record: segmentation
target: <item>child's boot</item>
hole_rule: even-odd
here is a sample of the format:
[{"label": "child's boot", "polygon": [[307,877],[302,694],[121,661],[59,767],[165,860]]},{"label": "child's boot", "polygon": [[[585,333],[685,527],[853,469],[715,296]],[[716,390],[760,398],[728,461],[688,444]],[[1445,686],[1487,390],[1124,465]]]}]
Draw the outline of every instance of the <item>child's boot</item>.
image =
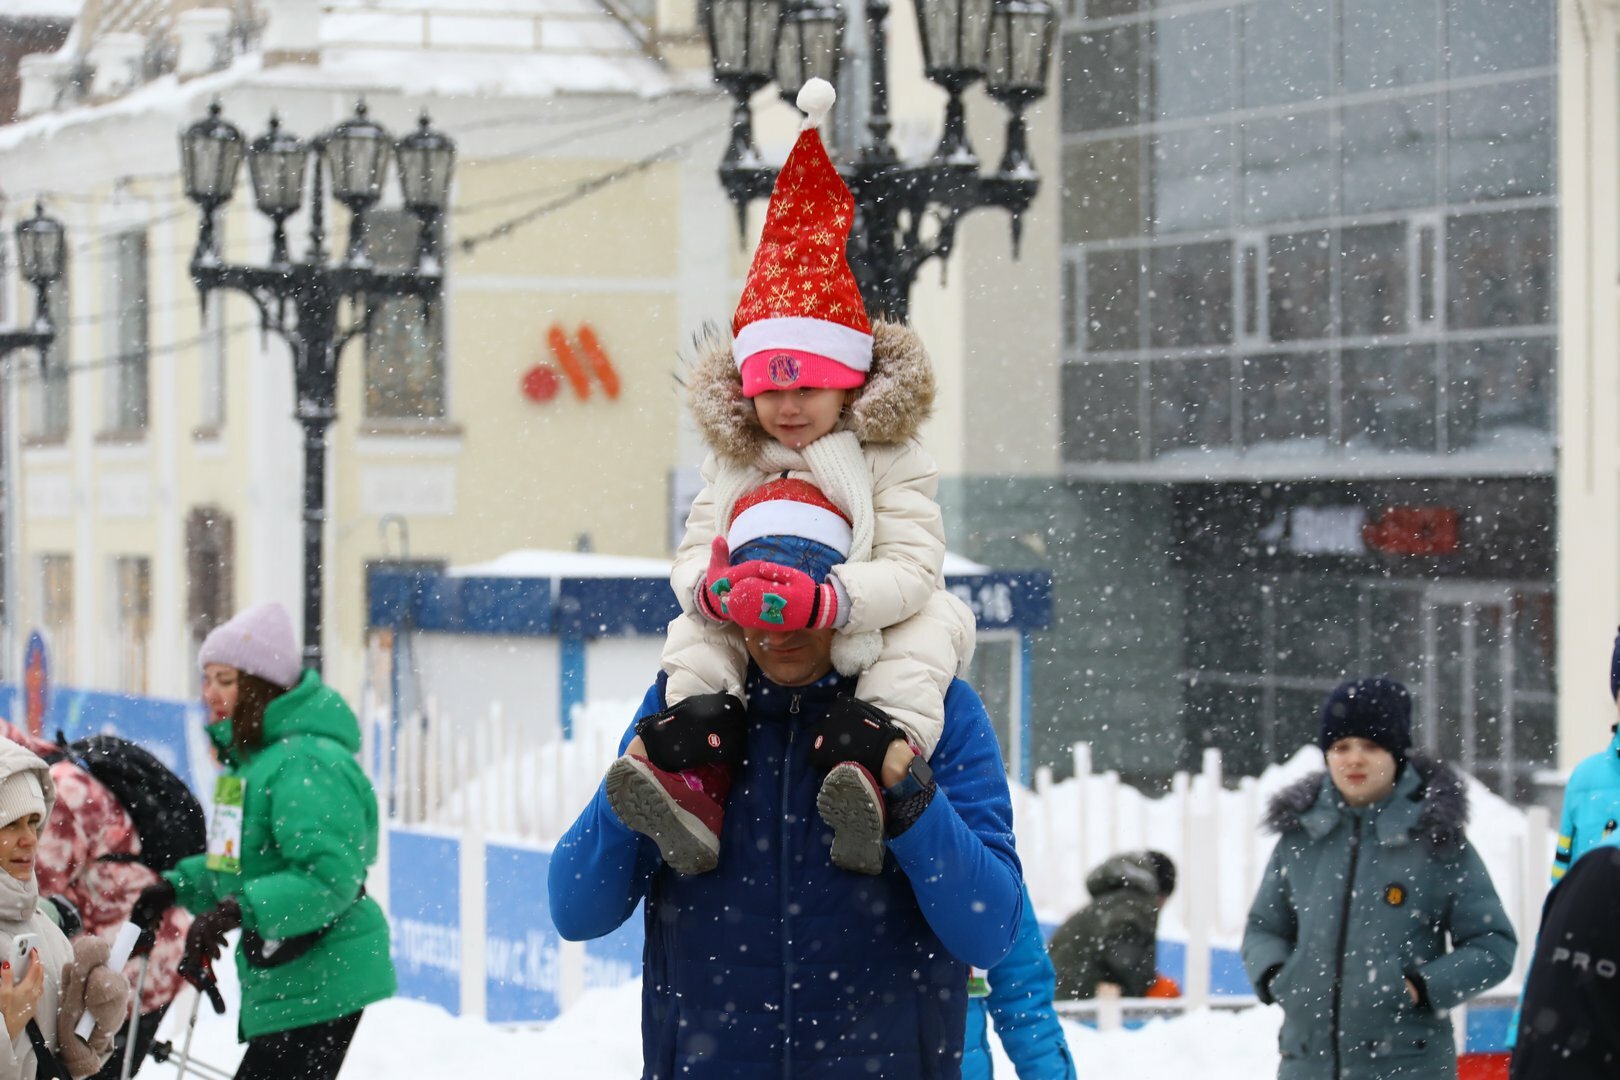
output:
[{"label": "child's boot", "polygon": [[833,830],[834,836],[830,856],[833,864],[848,871],[871,875],[880,874],[884,861],[885,803],[877,781],[865,767],[853,761],[845,761],[833,767],[824,780],[817,797],[817,807],[823,819]]},{"label": "child's boot", "polygon": [[678,872],[689,875],[707,872],[717,866],[725,800],[731,784],[731,766],[723,764],[710,764],[675,772],[661,769],[640,755],[624,754],[608,770],[605,785],[609,804],[626,826],[655,840],[665,863]]}]

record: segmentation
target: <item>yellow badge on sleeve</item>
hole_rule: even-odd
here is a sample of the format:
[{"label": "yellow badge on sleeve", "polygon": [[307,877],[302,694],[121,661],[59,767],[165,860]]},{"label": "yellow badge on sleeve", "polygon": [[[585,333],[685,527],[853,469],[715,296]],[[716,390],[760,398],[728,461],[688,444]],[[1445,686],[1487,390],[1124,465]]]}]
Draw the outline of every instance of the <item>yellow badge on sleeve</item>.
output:
[{"label": "yellow badge on sleeve", "polygon": [[1407,894],[1405,887],[1398,883],[1391,883],[1385,888],[1384,897],[1386,903],[1393,907],[1400,907],[1406,902]]}]

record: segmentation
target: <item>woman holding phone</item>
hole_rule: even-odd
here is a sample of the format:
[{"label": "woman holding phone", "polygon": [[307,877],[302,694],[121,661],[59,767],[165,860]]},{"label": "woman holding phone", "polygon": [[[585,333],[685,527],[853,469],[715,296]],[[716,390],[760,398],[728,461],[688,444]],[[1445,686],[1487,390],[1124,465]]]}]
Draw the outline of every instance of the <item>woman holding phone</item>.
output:
[{"label": "woman holding phone", "polygon": [[[0,1080],[34,1080],[35,1076],[79,1078],[94,1075],[112,1052],[113,1036],[125,1016],[130,988],[123,976],[106,968],[108,945],[102,939],[86,938],[71,945],[53,920],[41,910],[34,864],[40,832],[56,796],[48,765],[36,755],[9,740],[0,740],[0,872],[0,1015],[7,1033],[0,1048]],[[96,1020],[88,1041],[75,1036],[74,1029],[87,1007]]]}]

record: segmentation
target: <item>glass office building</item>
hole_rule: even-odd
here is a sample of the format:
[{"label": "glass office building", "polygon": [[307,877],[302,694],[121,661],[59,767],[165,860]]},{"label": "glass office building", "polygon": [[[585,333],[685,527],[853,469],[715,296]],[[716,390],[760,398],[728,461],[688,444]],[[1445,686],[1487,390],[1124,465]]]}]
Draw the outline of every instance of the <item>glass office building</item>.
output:
[{"label": "glass office building", "polygon": [[1053,497],[1077,538],[1050,553],[1068,626],[1048,635],[1049,665],[1036,705],[1055,718],[1051,746],[1090,737],[1103,761],[1137,777],[1161,776],[1208,745],[1222,748],[1231,772],[1253,772],[1312,738],[1320,698],[1345,674],[1392,673],[1418,694],[1417,740],[1510,792],[1551,759],[1553,721],[1556,9],[1554,0],[1155,0],[1069,0],[1062,33],[1064,492]]}]

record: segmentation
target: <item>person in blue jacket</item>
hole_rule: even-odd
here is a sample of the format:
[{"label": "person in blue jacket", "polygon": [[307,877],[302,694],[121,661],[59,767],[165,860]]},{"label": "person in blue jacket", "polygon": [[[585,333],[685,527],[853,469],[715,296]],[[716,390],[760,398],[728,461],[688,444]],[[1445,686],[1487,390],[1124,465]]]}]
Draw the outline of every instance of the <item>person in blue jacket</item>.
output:
[{"label": "person in blue jacket", "polygon": [[1076,1072],[1063,1031],[1053,1007],[1056,981],[1054,967],[1049,956],[1026,888],[1023,898],[1023,914],[1017,939],[1003,961],[983,974],[988,993],[972,993],[969,1001],[962,1073],[963,1080],[992,1080],[993,1065],[989,1039],[989,1021],[993,1019],[995,1031],[1020,1080],[1076,1080]]},{"label": "person in blue jacket", "polygon": [[[1551,880],[1555,885],[1582,854],[1607,841],[1620,831],[1620,725],[1611,725],[1612,739],[1605,749],[1581,761],[1572,772],[1566,787]],[[1611,659],[1610,685],[1611,696],[1620,706],[1620,635],[1617,635]]]},{"label": "person in blue jacket", "polygon": [[[754,1080],[761,1077],[957,1079],[960,1075],[970,965],[993,969],[1011,949],[1023,923],[1022,872],[1014,847],[1010,796],[996,736],[981,700],[959,679],[946,692],[944,732],[931,758],[884,755],[893,733],[871,709],[848,696],[856,680],[833,670],[831,629],[745,630],[749,663],[746,710],[664,709],[662,676],[648,692],[619,752],[638,734],[661,769],[695,768],[742,743],[727,800],[718,866],[705,874],[686,876],[663,864],[655,841],[624,826],[601,788],[558,844],[549,867],[549,906],[557,931],[568,941],[601,937],[644,908],[642,1027],[644,1080]],[[878,748],[872,768],[883,788],[885,849],[882,871],[873,877],[840,869],[826,855],[834,836],[815,808],[824,771],[860,746]],[[831,563],[807,571],[824,578]]]}]

